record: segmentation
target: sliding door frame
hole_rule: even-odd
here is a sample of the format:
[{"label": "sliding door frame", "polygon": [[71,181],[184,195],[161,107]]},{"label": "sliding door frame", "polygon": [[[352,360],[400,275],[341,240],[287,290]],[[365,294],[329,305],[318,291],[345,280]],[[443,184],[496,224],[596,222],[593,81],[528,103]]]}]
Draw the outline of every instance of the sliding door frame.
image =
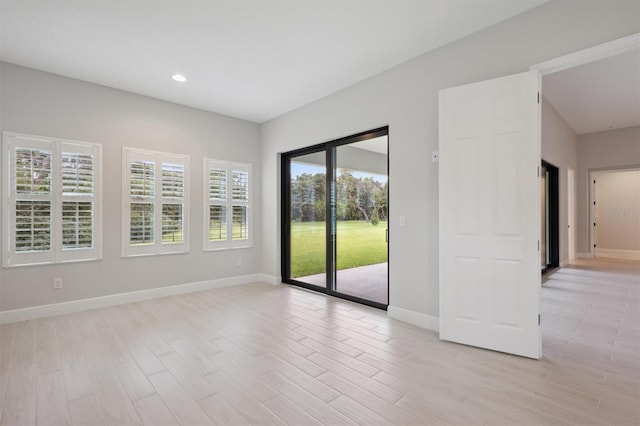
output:
[{"label": "sliding door frame", "polygon": [[[297,157],[309,154],[326,151],[325,143],[303,148],[281,154],[281,274],[283,283],[294,284],[312,290],[317,290],[321,287],[299,281],[291,278],[290,258],[291,252],[291,169],[291,160]],[[328,166],[325,162],[325,175],[328,176]],[[327,177],[325,177],[326,186],[329,187]],[[329,270],[325,270],[327,277],[327,282]]]},{"label": "sliding door frame", "polygon": [[549,203],[548,207],[549,213],[549,219],[546,224],[549,232],[549,239],[546,243],[546,248],[548,252],[548,256],[549,260],[546,266],[542,271],[543,274],[552,270],[560,266],[560,240],[559,217],[559,168],[556,166],[542,159],[542,166],[548,171],[548,180],[547,185],[548,191],[547,198]]},{"label": "sliding door frame", "polygon": [[[336,264],[336,221],[335,217],[336,187],[336,148],[342,146],[383,136],[387,136],[387,179],[389,179],[389,126],[379,128],[363,132],[331,141],[295,150],[281,154],[281,265],[282,283],[291,284],[376,308],[387,310],[389,302],[389,253],[390,231],[387,231],[387,303],[384,304],[343,293],[336,290],[337,269]],[[326,233],[325,243],[326,247],[326,286],[322,287],[307,283],[291,278],[290,260],[291,250],[291,160],[299,156],[310,154],[325,151],[326,159],[326,209],[325,213]],[[387,182],[387,230],[390,223],[390,190]]]}]

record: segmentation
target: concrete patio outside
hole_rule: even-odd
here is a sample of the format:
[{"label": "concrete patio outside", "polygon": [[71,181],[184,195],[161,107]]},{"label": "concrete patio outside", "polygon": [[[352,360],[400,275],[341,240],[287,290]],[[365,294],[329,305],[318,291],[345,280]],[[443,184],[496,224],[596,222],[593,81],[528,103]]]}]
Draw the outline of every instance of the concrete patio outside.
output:
[{"label": "concrete patio outside", "polygon": [[[337,270],[336,291],[349,295],[387,305],[388,303],[388,263],[385,262],[376,264],[346,269]],[[326,287],[326,274],[322,273],[309,276],[294,278],[299,281],[321,287]]]}]

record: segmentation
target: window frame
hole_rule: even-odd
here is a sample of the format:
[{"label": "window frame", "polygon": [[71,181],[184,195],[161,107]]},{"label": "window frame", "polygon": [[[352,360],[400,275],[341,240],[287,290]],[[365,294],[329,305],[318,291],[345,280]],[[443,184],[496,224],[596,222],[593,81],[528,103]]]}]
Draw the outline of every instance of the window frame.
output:
[{"label": "window frame", "polygon": [[[189,217],[189,193],[190,155],[154,151],[130,147],[123,147],[122,152],[122,234],[121,257],[131,257],[186,253],[190,252],[189,233],[190,228]],[[149,244],[132,245],[130,240],[131,232],[131,205],[136,203],[153,205],[153,242]],[[153,196],[132,196],[130,191],[131,179],[131,165],[133,161],[140,161],[153,162],[154,172],[153,184],[154,192]],[[162,237],[163,215],[163,205],[182,204],[182,243],[164,243]],[[163,167],[166,164],[183,166],[183,178],[182,197],[164,197],[163,192]]]},{"label": "window frame", "polygon": [[[5,236],[2,243],[3,259],[3,267],[33,266],[33,265],[102,260],[103,243],[102,200],[102,169],[103,153],[102,144],[4,131],[3,136],[3,177],[4,181],[3,200],[3,231]],[[44,201],[50,203],[50,245],[49,250],[21,252],[16,251],[16,217],[15,210],[18,201]],[[18,194],[16,187],[16,159],[15,154],[17,148],[44,150],[51,154],[50,179],[50,190],[48,194]],[[90,202],[92,215],[92,247],[64,248],[62,207],[67,202]],[[71,194],[63,193],[63,174],[62,165],[63,152],[93,156],[93,191],[89,194]]]},{"label": "window frame", "polygon": [[[203,237],[204,251],[213,251],[233,249],[249,248],[253,247],[253,179],[252,164],[232,161],[204,158],[203,163],[203,187],[204,191],[203,228],[204,228]],[[225,207],[226,213],[226,239],[222,240],[212,241],[209,239],[210,227],[210,206],[221,206]],[[210,171],[215,169],[224,170],[226,174],[226,199],[210,199]],[[233,207],[242,206],[246,207],[247,228],[246,226],[247,239],[233,240]],[[233,172],[247,172],[247,183],[248,187],[247,196],[247,202],[233,201]]]}]

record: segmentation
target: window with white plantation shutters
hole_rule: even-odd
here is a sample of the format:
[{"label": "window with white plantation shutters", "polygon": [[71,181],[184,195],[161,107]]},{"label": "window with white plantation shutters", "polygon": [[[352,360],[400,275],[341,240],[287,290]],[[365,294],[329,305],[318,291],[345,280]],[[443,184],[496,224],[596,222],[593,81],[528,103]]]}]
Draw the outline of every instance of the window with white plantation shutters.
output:
[{"label": "window with white plantation shutters", "polygon": [[239,247],[248,247],[252,245],[250,227],[251,223],[250,218],[250,191],[251,165],[211,159],[204,159],[205,177],[205,210],[204,215],[207,226],[205,237],[205,250],[212,250]]},{"label": "window with white plantation shutters", "polygon": [[122,252],[123,256],[149,255],[167,253],[179,253],[188,251],[187,224],[188,165],[189,157],[182,155],[140,150],[124,147],[123,152],[123,187],[125,195],[125,214],[123,218],[123,243]]},{"label": "window with white plantation shutters", "polygon": [[6,213],[4,226],[7,238],[3,240],[4,266],[15,266],[42,263],[100,259],[101,255],[101,230],[100,187],[101,145],[5,132],[3,136],[5,157],[9,160],[4,163],[6,181],[10,183],[9,188],[3,195],[3,203]]}]

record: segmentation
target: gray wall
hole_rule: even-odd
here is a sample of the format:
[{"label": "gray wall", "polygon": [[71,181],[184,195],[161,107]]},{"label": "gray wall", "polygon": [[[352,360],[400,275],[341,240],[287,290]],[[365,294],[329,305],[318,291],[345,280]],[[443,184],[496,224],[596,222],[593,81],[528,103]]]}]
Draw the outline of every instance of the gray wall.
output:
[{"label": "gray wall", "polygon": [[[0,124],[1,130],[100,143],[104,150],[104,233],[103,260],[60,265],[4,268],[0,271],[0,311],[153,288],[261,272],[259,238],[254,238],[254,248],[216,252],[203,252],[203,157],[254,163],[254,235],[260,235],[260,162],[259,125],[129,93],[0,62]],[[121,258],[121,153],[124,146],[191,155],[190,253],[139,258]],[[53,277],[63,277],[64,289],[53,290]],[[244,267],[236,267],[236,258],[242,258]]]},{"label": "gray wall", "polygon": [[594,178],[597,182],[595,194],[596,206],[596,244],[598,249],[629,250],[640,252],[640,170],[622,170],[624,171],[594,173]]},{"label": "gray wall", "polygon": [[[438,165],[430,161],[430,152],[438,149],[438,91],[444,88],[525,71],[532,65],[640,31],[638,1],[553,1],[509,20],[409,61],[385,72],[264,124],[261,129],[262,148],[263,220],[263,273],[280,276],[280,221],[279,192],[279,153],[380,127],[389,124],[390,200],[390,304],[395,307],[431,316],[438,316]],[[399,215],[406,216],[406,227],[398,227]]]},{"label": "gray wall", "polygon": [[[575,216],[573,221],[574,229],[568,229],[569,217],[569,193],[575,195],[575,180],[573,192],[569,192],[568,173],[569,169],[577,172],[577,136],[571,128],[550,103],[543,97],[542,103],[541,138],[541,145],[542,159],[559,168],[559,220],[560,242],[560,261],[562,266],[569,261],[568,232],[575,232]],[[544,79],[543,81],[543,94],[544,92]]]},{"label": "gray wall", "polygon": [[590,191],[589,172],[598,170],[640,167],[640,126],[578,136],[578,158],[577,191],[578,233],[578,253],[585,255],[589,253],[590,247],[589,195]]}]

